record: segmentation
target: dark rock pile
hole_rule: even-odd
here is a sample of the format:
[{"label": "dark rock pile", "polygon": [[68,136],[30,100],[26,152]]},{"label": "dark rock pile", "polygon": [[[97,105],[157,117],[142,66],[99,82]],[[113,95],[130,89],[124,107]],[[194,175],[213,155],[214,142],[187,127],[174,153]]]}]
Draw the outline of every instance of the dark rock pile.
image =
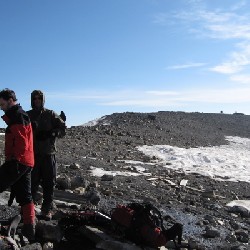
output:
[{"label": "dark rock pile", "polygon": [[[184,226],[186,238],[194,238],[200,245],[200,249],[234,249],[238,246],[248,248],[244,244],[248,241],[248,237],[242,237],[238,235],[239,231],[249,236],[250,219],[239,214],[229,214],[226,203],[236,199],[249,199],[250,184],[245,182],[220,182],[195,174],[187,174],[164,168],[159,164],[151,165],[155,160],[139,152],[136,147],[142,145],[168,145],[182,147],[216,146],[226,144],[225,136],[237,136],[250,138],[250,117],[245,115],[208,114],[198,113],[170,112],[158,112],[156,113],[115,113],[102,119],[99,124],[91,127],[78,126],[68,129],[67,136],[58,142],[59,154],[58,152],[59,175],[66,175],[70,180],[78,176],[82,178],[85,188],[91,183],[96,183],[96,189],[101,197],[99,208],[108,211],[118,203],[137,201],[148,201],[158,206],[166,216],[170,216],[173,219],[181,219],[187,222]],[[93,177],[90,173],[91,168],[102,168],[107,171],[119,171],[126,170],[137,172],[130,164],[126,164],[124,160],[142,161],[147,173],[151,173],[155,179],[143,175],[137,176]],[[182,179],[189,180],[186,188],[179,185]],[[72,167],[72,162],[78,163],[78,168]]]},{"label": "dark rock pile", "polygon": [[96,157],[99,161],[101,158],[106,162],[118,159],[126,158],[140,158],[139,154],[135,149],[136,146],[143,145],[168,145],[182,147],[214,146],[219,145],[226,144],[225,135],[237,136],[249,138],[250,134],[250,117],[245,115],[239,116],[235,115],[217,114],[189,113],[179,112],[159,112],[150,114],[144,113],[116,113],[109,116],[102,120],[100,124],[90,127],[73,127],[68,130],[67,137],[60,142],[59,145],[61,152],[59,153],[61,162],[70,164],[71,160],[67,161],[67,152],[71,151],[72,156],[78,157],[81,156]]},{"label": "dark rock pile", "polygon": [[[147,145],[168,145],[186,148],[204,146],[216,146],[226,144],[225,136],[236,136],[250,138],[250,117],[245,115],[208,114],[198,113],[169,112],[159,112],[155,113],[115,113],[102,119],[97,125],[89,127],[81,126],[68,128],[66,137],[58,141],[58,169],[57,188],[82,195],[83,199],[88,199],[90,204],[98,209],[107,213],[119,203],[138,202],[147,201],[157,206],[164,215],[166,226],[171,226],[175,220],[184,224],[184,239],[195,241],[198,245],[198,249],[250,249],[249,242],[249,236],[250,220],[248,212],[238,209],[230,209],[224,205],[233,200],[250,199],[250,183],[240,182],[217,181],[197,174],[187,174],[182,171],[175,171],[162,167],[155,157],[150,158],[137,150],[136,146]],[[90,173],[96,168],[101,168],[105,171],[129,171],[139,176],[114,176],[109,172],[105,172],[97,178]],[[146,174],[139,175],[140,171],[136,166],[144,167]],[[126,160],[141,161],[137,164],[129,164]],[[187,185],[180,185],[182,180],[187,180]],[[69,249],[65,244],[59,249]],[[79,249],[70,242],[72,249]]]}]

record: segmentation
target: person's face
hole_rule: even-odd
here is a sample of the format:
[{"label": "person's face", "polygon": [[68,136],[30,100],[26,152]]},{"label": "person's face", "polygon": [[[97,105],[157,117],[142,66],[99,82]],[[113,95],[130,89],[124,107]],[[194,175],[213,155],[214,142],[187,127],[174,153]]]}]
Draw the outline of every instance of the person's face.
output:
[{"label": "person's face", "polygon": [[5,112],[10,108],[13,106],[13,100],[12,99],[6,100],[2,98],[0,98],[0,106],[1,110],[3,110]]},{"label": "person's face", "polygon": [[36,95],[36,97],[35,95],[33,99],[34,107],[38,109],[42,107],[42,100],[40,96]]}]

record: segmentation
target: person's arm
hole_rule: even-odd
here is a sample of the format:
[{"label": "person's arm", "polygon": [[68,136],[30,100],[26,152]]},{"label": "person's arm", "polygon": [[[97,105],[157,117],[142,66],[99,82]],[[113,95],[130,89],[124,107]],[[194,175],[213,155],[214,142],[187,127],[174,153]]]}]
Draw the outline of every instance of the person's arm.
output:
[{"label": "person's arm", "polygon": [[61,138],[65,136],[66,132],[66,125],[65,123],[59,115],[53,111],[52,112],[52,124],[53,128],[51,132],[51,135],[55,137]]},{"label": "person's arm", "polygon": [[11,127],[11,132],[13,133],[14,137],[14,154],[15,155],[11,156],[15,158],[12,160],[17,160],[19,163],[25,154],[26,152],[26,151],[33,143],[33,139],[30,135],[32,132],[32,128],[30,123],[26,125],[20,124],[13,124]]}]

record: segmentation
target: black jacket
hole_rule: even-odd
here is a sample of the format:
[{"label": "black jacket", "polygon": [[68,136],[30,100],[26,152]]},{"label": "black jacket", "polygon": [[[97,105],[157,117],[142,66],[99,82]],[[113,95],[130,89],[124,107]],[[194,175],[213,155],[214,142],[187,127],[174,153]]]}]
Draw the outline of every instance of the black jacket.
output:
[{"label": "black jacket", "polygon": [[56,114],[53,110],[45,109],[47,108],[42,108],[42,109],[38,111],[34,109],[31,110],[27,112],[30,118],[32,124],[34,137],[34,150],[35,154],[44,155],[51,154],[55,154],[56,150],[56,138],[65,136],[66,127],[65,123],[58,114]]}]

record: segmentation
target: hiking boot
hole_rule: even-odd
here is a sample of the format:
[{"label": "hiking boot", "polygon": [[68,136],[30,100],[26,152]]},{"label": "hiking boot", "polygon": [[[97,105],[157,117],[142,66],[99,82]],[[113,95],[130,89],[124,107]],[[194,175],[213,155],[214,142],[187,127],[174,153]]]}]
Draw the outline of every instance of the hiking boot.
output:
[{"label": "hiking boot", "polygon": [[23,236],[25,236],[28,240],[31,244],[31,242],[35,242],[35,224],[24,224],[22,228],[22,232]]},{"label": "hiking boot", "polygon": [[50,211],[42,211],[41,214],[42,219],[47,220],[45,221],[50,221],[52,218],[52,212]]}]

